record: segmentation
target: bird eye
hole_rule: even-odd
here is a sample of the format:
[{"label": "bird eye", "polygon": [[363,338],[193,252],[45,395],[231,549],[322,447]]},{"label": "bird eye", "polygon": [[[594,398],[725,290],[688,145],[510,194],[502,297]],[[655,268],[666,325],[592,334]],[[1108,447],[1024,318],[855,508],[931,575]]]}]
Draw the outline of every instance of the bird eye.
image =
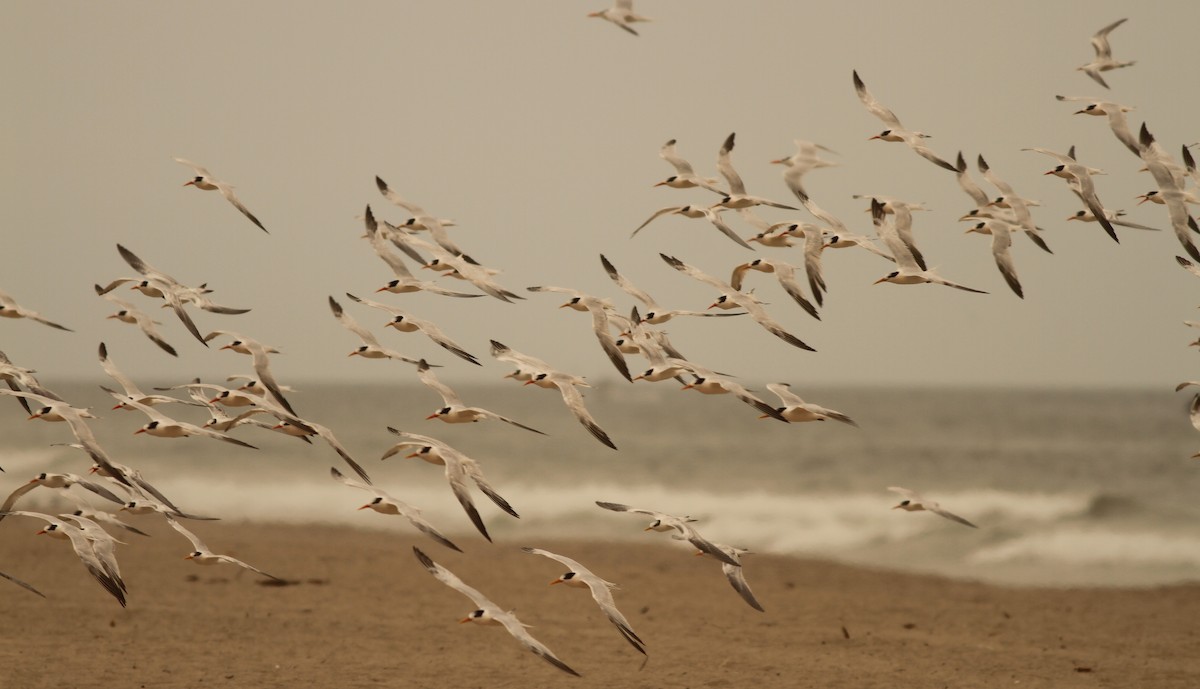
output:
[{"label": "bird eye", "polygon": [[444,407],[438,412],[441,414],[447,414],[451,411],[450,407]]},{"label": "bird eye", "polygon": [[1065,165],[1060,165],[1055,168],[1055,171],[1062,171],[1065,169]]}]

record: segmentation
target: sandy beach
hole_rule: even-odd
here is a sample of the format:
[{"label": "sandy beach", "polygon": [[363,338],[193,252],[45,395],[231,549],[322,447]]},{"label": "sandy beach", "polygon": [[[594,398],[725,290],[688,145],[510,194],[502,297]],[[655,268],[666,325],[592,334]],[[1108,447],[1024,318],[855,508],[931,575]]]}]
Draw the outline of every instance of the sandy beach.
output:
[{"label": "sandy beach", "polygon": [[[7,633],[0,647],[0,688],[11,689],[110,687],[625,687],[650,689],[712,687],[1080,687],[1195,687],[1200,680],[1200,584],[1142,589],[1016,589],[768,555],[747,556],[745,572],[766,613],[750,609],[725,581],[719,566],[651,533],[643,545],[567,541],[490,544],[461,537],[462,555],[425,540],[380,531],[229,523],[194,525],[212,548],[243,559],[294,584],[268,587],[253,573],[229,566],[200,567],[182,559],[189,546],[164,526],[148,527],[150,539],[130,534],[118,554],[130,594],[124,610],[85,572],[66,543],[32,535],[40,526],[30,519],[10,518],[0,543],[2,569],[42,589],[46,600],[0,581]],[[532,633],[583,676],[571,678],[523,649],[501,628],[456,623],[475,606],[437,581],[413,558],[413,544],[504,607],[514,609]],[[615,598],[648,649],[648,663],[607,623],[585,591],[547,586],[564,569],[555,562],[520,552],[518,545],[533,545],[573,557],[620,586]]]}]

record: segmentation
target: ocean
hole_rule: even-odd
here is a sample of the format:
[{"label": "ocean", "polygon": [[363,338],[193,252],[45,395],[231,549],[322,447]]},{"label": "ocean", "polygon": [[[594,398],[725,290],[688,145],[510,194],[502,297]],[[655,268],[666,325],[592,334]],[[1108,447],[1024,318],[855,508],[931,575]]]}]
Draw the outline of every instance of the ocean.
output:
[{"label": "ocean", "polygon": [[[515,383],[455,386],[464,400],[545,432],[545,437],[496,421],[455,425],[423,419],[442,404],[434,393],[420,385],[299,385],[288,397],[303,416],[329,428],[383,490],[419,508],[436,527],[468,550],[487,547],[447,487],[441,467],[401,456],[379,461],[395,440],[387,426],[439,438],[479,462],[488,481],[522,516],[507,516],[476,491],[476,503],[494,539],[530,545],[557,537],[662,542],[664,547],[682,547],[664,534],[644,531],[648,518],[598,509],[597,500],[695,517],[695,527],[709,540],[748,548],[754,553],[778,553],[1016,585],[1146,586],[1200,580],[1200,464],[1189,457],[1200,448],[1200,438],[1187,419],[1191,394],[1169,390],[1097,390],[792,388],[810,402],[841,411],[858,421],[858,428],[832,421],[784,424],[767,418],[728,395],[712,396],[682,390],[674,381],[652,384],[614,380],[586,391],[586,405],[620,450],[602,446],[566,411],[557,392]],[[405,520],[357,509],[373,496],[330,480],[329,466],[350,473],[335,451],[318,439],[311,445],[260,428],[240,427],[231,434],[260,448],[255,451],[204,438],[166,439],[132,434],[146,421],[140,413],[108,409],[112,401],[91,383],[51,386],[68,400],[101,416],[91,426],[114,460],[135,467],[184,510],[233,523],[240,520],[342,524],[371,529],[411,531]],[[0,489],[6,494],[43,470],[85,473],[89,463],[80,451],[50,444],[73,441],[66,424],[26,420],[15,400],[0,400]],[[972,529],[928,513],[891,510],[900,499],[887,486],[912,488],[980,527]],[[68,504],[44,488],[26,495],[18,507],[39,510],[66,509]],[[204,409],[171,405],[167,413],[198,424],[208,417]]]}]

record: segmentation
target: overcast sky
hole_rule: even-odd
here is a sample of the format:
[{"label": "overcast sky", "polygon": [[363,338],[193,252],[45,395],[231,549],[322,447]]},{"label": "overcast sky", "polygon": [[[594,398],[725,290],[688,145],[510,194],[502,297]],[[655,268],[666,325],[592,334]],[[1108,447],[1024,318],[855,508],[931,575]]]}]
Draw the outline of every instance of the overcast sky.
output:
[{"label": "overcast sky", "polygon": [[[180,358],[168,357],[128,325],[103,318],[114,310],[91,286],[133,274],[114,248],[118,242],[186,284],[209,283],[216,301],[253,310],[237,317],[194,311],[200,330],[233,329],[284,350],[273,362],[279,381],[416,381],[408,365],[346,357],[359,342],[329,314],[328,294],[393,348],[446,365],[445,379],[488,381],[508,369],[487,358],[489,338],[597,380],[616,376],[594,340],[587,315],[559,309],[560,296],[532,294],[524,302],[382,294],[381,298],[434,321],[486,364],[478,370],[414,335],[382,330],[385,314],[349,303],[345,291],[367,296],[391,276],[361,237],[364,205],[393,221],[407,216],[377,194],[374,175],[433,214],[458,221],[451,236],[516,292],[537,284],[570,287],[632,305],[600,269],[600,253],[667,307],[704,309],[716,295],[659,260],[665,252],[725,279],[734,265],[760,255],[802,263],[800,249],[746,251],[701,221],[664,217],[630,240],[630,232],[659,207],[714,201],[708,192],[651,187],[672,172],[657,150],[670,137],[701,174],[713,175],[721,140],[737,131],[733,161],[752,194],[791,201],[773,159],[790,155],[797,137],[824,143],[841,166],[812,172],[805,184],[816,201],[865,235],[872,227],[856,192],[925,202],[933,212],[915,214],[918,245],[943,276],[991,292],[980,296],[936,286],[871,285],[892,265],[864,252],[826,251],[828,293],[821,323],[808,317],[764,274],[749,279],[779,322],[820,351],[804,352],[777,340],[745,318],[675,320],[666,328],[681,351],[705,366],[756,381],[788,380],[795,384],[1169,386],[1196,376],[1195,329],[1200,282],[1174,264],[1180,249],[1161,206],[1134,204],[1154,183],[1112,135],[1104,118],[1078,116],[1054,94],[1106,97],[1137,108],[1129,117],[1136,128],[1144,119],[1171,153],[1200,138],[1194,44],[1200,4],[1106,2],[912,3],[881,9],[877,4],[639,0],[637,10],[653,18],[635,37],[587,15],[604,1],[390,2],[15,3],[4,12],[2,130],[3,291],[76,332],[62,333],[28,321],[0,322],[0,350],[48,378],[97,377],[96,345],[104,339],[114,360],[137,380],[152,384],[245,371],[249,361],[196,343],[169,311],[155,311]],[[1009,293],[992,262],[988,238],[964,234],[957,217],[973,206],[953,177],[900,144],[866,140],[884,128],[858,101],[850,78],[855,68],[875,95],[944,157],[980,154],[1023,195],[1043,202],[1034,215],[1055,255],[1014,237],[1014,256],[1027,299]],[[1096,226],[1064,221],[1078,206],[1062,180],[1041,175],[1055,163],[1022,147],[1065,149],[1073,143],[1082,163],[1107,170],[1096,186],[1103,203],[1165,232],[1123,231],[1117,246]],[[1074,69],[1093,58],[1088,38],[1103,25],[1128,16],[1111,37],[1114,55],[1138,65],[1107,74],[1108,92]],[[192,174],[173,157],[192,158],[229,183],[271,232],[261,233],[217,194],[182,186]],[[768,220],[813,219],[804,212],[767,209]],[[153,301],[122,288],[121,296],[153,309]],[[729,222],[746,237],[754,231],[731,213]]]}]

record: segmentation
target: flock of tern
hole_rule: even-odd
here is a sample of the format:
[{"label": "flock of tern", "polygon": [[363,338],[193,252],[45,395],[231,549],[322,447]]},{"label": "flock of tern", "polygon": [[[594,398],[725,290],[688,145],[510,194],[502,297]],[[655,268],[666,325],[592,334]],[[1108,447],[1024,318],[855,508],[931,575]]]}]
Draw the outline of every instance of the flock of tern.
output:
[{"label": "flock of tern", "polygon": [[[673,255],[660,254],[665,265],[713,289],[713,302],[704,310],[667,308],[601,255],[602,270],[637,304],[626,310],[611,299],[544,284],[526,288],[529,293],[566,295],[563,307],[589,314],[592,332],[615,369],[628,381],[676,381],[705,395],[728,395],[753,408],[759,417],[789,424],[831,420],[858,427],[848,414],[805,401],[783,381],[765,385],[779,400],[772,405],[749,388],[684,356],[658,326],[677,318],[748,317],[772,335],[805,352],[817,350],[783,325],[747,286],[756,272],[772,275],[796,306],[818,321],[828,288],[821,261],[825,249],[858,248],[893,263],[876,283],[941,285],[972,293],[987,293],[945,278],[929,267],[914,235],[914,214],[922,205],[888,197],[867,197],[875,236],[857,234],[814,202],[802,183],[806,174],[836,164],[820,158],[831,149],[799,139],[795,155],[775,160],[796,206],[749,193],[733,164],[736,136],[730,133],[716,152],[716,177],[701,176],[678,152],[673,138],[658,153],[675,171],[656,185],[710,196],[707,201],[661,207],[630,233],[633,237],[657,219],[674,214],[710,224],[742,250],[799,250],[794,263],[773,257],[736,262],[727,282]],[[425,536],[451,551],[464,551],[410,505],[379,488],[329,428],[298,413],[270,369],[275,347],[229,330],[200,331],[188,307],[231,318],[248,311],[215,303],[210,285],[187,286],[118,243],[116,252],[137,275],[113,278],[94,291],[120,308],[108,318],[137,326],[163,353],[178,355],[151,309],[113,296],[113,290],[124,285],[170,310],[201,347],[223,340],[222,349],[249,357],[252,374],[231,374],[228,386],[191,380],[148,394],[116,366],[104,342],[98,346],[100,365],[121,390],[103,387],[116,401],[113,409],[142,413],[147,421],[134,432],[158,438],[198,438],[221,441],[249,453],[256,446],[232,433],[273,431],[307,442],[322,441],[355,473],[356,479],[330,467],[332,479],[373,496],[361,509],[402,517]],[[9,515],[41,521],[42,533],[67,540],[90,575],[124,607],[128,592],[115,556],[117,542],[105,528],[146,533],[83,498],[81,491],[130,515],[154,514],[190,542],[187,558],[201,565],[232,564],[273,580],[278,578],[236,558],[214,552],[181,521],[214,519],[183,511],[137,469],[117,463],[99,443],[88,425],[98,417],[41,385],[33,371],[0,355],[0,376],[30,419],[65,423],[75,446],[92,458],[92,475],[41,473],[11,491],[0,507],[0,521]],[[528,298],[500,283],[499,271],[481,264],[450,239],[452,223],[408,201],[377,176],[378,193],[411,216],[394,223],[381,219],[369,205],[362,216],[367,243],[389,272],[376,291],[400,295],[420,291],[455,298],[489,297],[510,303]],[[1021,234],[1049,253],[1044,231],[1034,218],[1035,202],[1023,197],[978,155],[976,169],[999,193],[993,198],[974,181],[961,151],[954,162],[930,149],[926,134],[909,128],[871,93],[856,70],[851,84],[865,108],[887,127],[870,139],[904,143],[923,159],[951,173],[975,206],[960,219],[974,223],[968,231],[990,236],[996,266],[1014,295],[1026,298],[1011,251],[1013,234]],[[361,342],[348,356],[403,363],[442,402],[425,419],[454,424],[496,421],[539,435],[542,431],[488,409],[469,405],[433,371],[463,361],[482,367],[479,358],[432,321],[399,307],[403,300],[380,302],[344,293],[352,303],[389,314],[385,327],[427,337],[455,358],[439,364],[402,354],[356,320],[332,294],[327,300],[334,319]],[[1190,234],[1200,232],[1187,205],[1196,203],[1200,174],[1186,145],[1178,163],[1143,124],[1135,130],[1125,118],[1131,108],[1105,99],[1059,96],[1058,100],[1085,105],[1076,113],[1106,117],[1118,142],[1136,156],[1157,187],[1138,198],[1165,207],[1167,221],[1188,257],[1178,262],[1199,276],[1200,255]],[[514,519],[520,515],[485,478],[479,462],[436,438],[388,427],[399,439],[381,458],[403,455],[443,467],[449,487],[479,534],[492,541],[471,493],[472,485]],[[559,392],[568,411],[595,440],[616,451],[618,445],[585,405],[586,380],[493,339],[490,356],[514,368],[503,378]],[[598,508],[649,517],[648,531],[665,532],[718,562],[732,587],[751,608],[764,611],[747,582],[741,559],[749,550],[707,540],[693,525],[697,519],[597,500]],[[502,626],[525,648],[567,674],[579,674],[528,632],[525,624],[415,547],[416,560],[437,580],[468,597],[476,608],[461,621]],[[1102,203],[1094,176],[1101,173],[1066,153],[1030,148],[1056,161],[1046,174],[1063,178],[1084,207],[1068,219],[1098,223],[1115,242],[1118,228],[1155,229],[1129,222]],[[648,646],[617,607],[612,584],[568,556],[526,547],[525,552],[554,560],[568,570],[551,583],[587,588],[605,616],[632,647],[645,656]],[[175,158],[195,172],[186,185],[218,192],[263,233],[268,230],[225,183],[194,162]],[[1113,59],[1109,35],[1124,19],[1103,28],[1092,39],[1097,58],[1078,69],[1107,89],[1101,73],[1134,64]],[[75,510],[52,515],[18,509],[21,499],[38,487],[56,491],[74,503]],[[888,487],[904,498],[894,509],[930,512],[974,529],[972,523],[907,488]],[[633,12],[631,0],[618,0],[612,8],[590,14],[637,36],[632,24],[649,20]],[[0,292],[0,316],[32,320],[60,330],[68,329]],[[768,222],[755,214],[760,209],[806,210],[815,221]],[[161,409],[203,409],[209,417],[193,424]],[[729,221],[731,211],[756,230],[746,238]],[[431,271],[432,279],[417,279],[409,263]],[[42,596],[32,585],[1,572],[2,577]],[[1192,419],[1200,430],[1200,395],[1196,395]],[[186,391],[187,399],[163,393]],[[646,360],[641,369],[629,356]]]}]

